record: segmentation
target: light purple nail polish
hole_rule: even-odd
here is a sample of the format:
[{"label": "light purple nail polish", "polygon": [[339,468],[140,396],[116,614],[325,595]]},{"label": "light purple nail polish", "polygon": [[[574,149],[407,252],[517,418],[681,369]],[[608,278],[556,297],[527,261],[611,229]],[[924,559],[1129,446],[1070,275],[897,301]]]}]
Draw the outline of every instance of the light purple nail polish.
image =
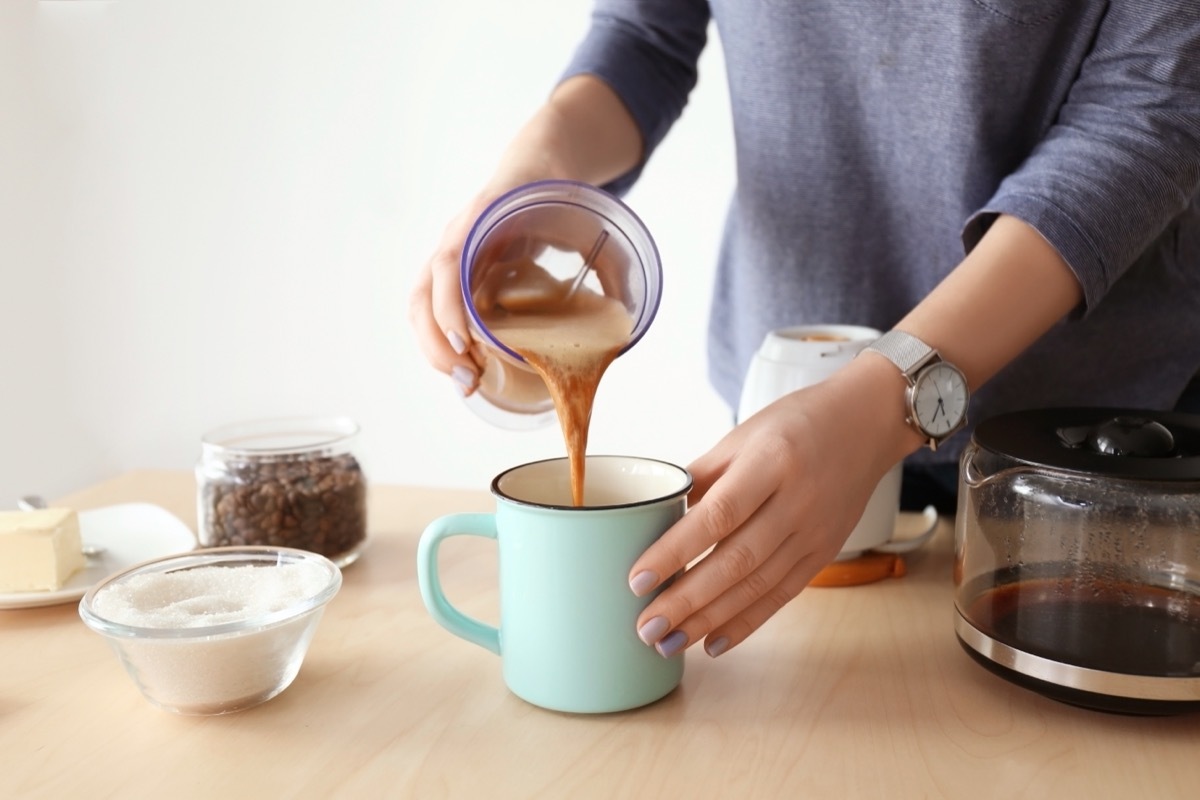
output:
[{"label": "light purple nail polish", "polygon": [[652,590],[658,584],[658,577],[653,571],[643,570],[635,575],[629,582],[630,588],[635,595],[639,597],[643,596]]},{"label": "light purple nail polish", "polygon": [[710,657],[715,658],[727,650],[730,644],[728,637],[720,637],[715,640],[707,643],[705,646],[705,651]]},{"label": "light purple nail polish", "polygon": [[447,339],[452,348],[457,354],[462,355],[467,351],[467,346],[465,341],[461,335],[456,331],[451,330],[446,333]]},{"label": "light purple nail polish", "polygon": [[669,622],[663,616],[655,616],[649,620],[639,628],[637,632],[640,639],[647,645],[653,645],[666,633],[669,628]]},{"label": "light purple nail polish", "polygon": [[661,657],[668,658],[676,654],[687,642],[687,634],[681,630],[677,630],[668,635],[655,645]]},{"label": "light purple nail polish", "polygon": [[451,376],[455,382],[465,389],[471,389],[476,385],[477,379],[476,374],[469,369],[460,365],[455,365],[451,371]]}]

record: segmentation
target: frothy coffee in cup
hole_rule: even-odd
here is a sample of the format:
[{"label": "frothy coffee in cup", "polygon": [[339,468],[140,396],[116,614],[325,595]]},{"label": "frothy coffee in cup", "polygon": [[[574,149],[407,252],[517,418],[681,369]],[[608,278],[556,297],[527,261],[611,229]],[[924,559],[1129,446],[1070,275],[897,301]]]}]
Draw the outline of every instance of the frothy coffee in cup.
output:
[{"label": "frothy coffee in cup", "polygon": [[848,337],[837,334],[813,332],[815,333],[809,333],[797,335],[793,337],[785,334],[785,338],[794,338],[799,341],[810,342],[846,342],[851,341]]},{"label": "frothy coffee in cup", "polygon": [[630,339],[635,323],[623,303],[582,286],[572,292],[572,281],[559,280],[530,259],[492,265],[471,296],[482,322],[500,342],[523,357],[541,376],[552,397],[564,437],[570,464],[573,504],[582,506],[587,441],[594,398],[603,374]]}]

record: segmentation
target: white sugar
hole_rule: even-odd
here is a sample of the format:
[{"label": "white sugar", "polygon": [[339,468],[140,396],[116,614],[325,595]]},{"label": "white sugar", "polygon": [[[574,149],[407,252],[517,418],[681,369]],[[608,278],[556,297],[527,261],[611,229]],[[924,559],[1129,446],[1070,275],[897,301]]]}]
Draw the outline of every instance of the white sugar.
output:
[{"label": "white sugar", "polygon": [[197,628],[244,620],[280,610],[319,593],[329,582],[327,572],[317,564],[294,563],[262,567],[254,566],[207,566],[169,572],[136,575],[100,590],[94,600],[94,608],[98,616],[120,624],[149,628]]}]

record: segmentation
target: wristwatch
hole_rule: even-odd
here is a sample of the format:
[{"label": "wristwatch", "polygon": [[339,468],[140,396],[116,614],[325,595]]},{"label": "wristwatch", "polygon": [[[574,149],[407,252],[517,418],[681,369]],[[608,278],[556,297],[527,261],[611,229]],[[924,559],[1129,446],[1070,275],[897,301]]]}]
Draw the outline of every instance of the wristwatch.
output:
[{"label": "wristwatch", "polygon": [[964,375],[956,366],[942,359],[938,352],[915,336],[902,331],[893,330],[886,333],[865,348],[862,352],[874,352],[888,359],[899,369],[909,384],[905,392],[907,422],[924,437],[927,445],[932,451],[966,424],[970,392]]}]

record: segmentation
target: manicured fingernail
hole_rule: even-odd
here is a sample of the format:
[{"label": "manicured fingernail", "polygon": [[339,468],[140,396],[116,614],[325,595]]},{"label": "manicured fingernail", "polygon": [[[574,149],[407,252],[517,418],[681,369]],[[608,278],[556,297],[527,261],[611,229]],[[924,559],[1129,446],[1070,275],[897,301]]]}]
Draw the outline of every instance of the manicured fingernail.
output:
[{"label": "manicured fingernail", "polygon": [[462,355],[467,352],[467,345],[463,337],[456,331],[451,330],[446,333],[447,339],[452,348],[457,354]]},{"label": "manicured fingernail", "polygon": [[466,367],[459,365],[455,365],[451,371],[451,376],[456,383],[466,390],[474,388],[477,381],[477,377],[475,373]]},{"label": "manicured fingernail", "polygon": [[643,570],[635,575],[629,582],[630,588],[635,595],[640,597],[646,594],[652,590],[658,582],[658,577],[654,572]]},{"label": "manicured fingernail", "polygon": [[673,632],[657,643],[655,646],[660,655],[666,659],[676,654],[687,642],[687,636],[685,632],[678,630]]},{"label": "manicured fingernail", "polygon": [[653,645],[666,633],[669,628],[669,624],[668,620],[661,616],[656,616],[649,620],[639,628],[637,632],[640,639],[647,645]]},{"label": "manicured fingernail", "polygon": [[705,644],[705,651],[710,657],[715,658],[720,655],[728,649],[730,642],[727,637],[720,637]]}]

